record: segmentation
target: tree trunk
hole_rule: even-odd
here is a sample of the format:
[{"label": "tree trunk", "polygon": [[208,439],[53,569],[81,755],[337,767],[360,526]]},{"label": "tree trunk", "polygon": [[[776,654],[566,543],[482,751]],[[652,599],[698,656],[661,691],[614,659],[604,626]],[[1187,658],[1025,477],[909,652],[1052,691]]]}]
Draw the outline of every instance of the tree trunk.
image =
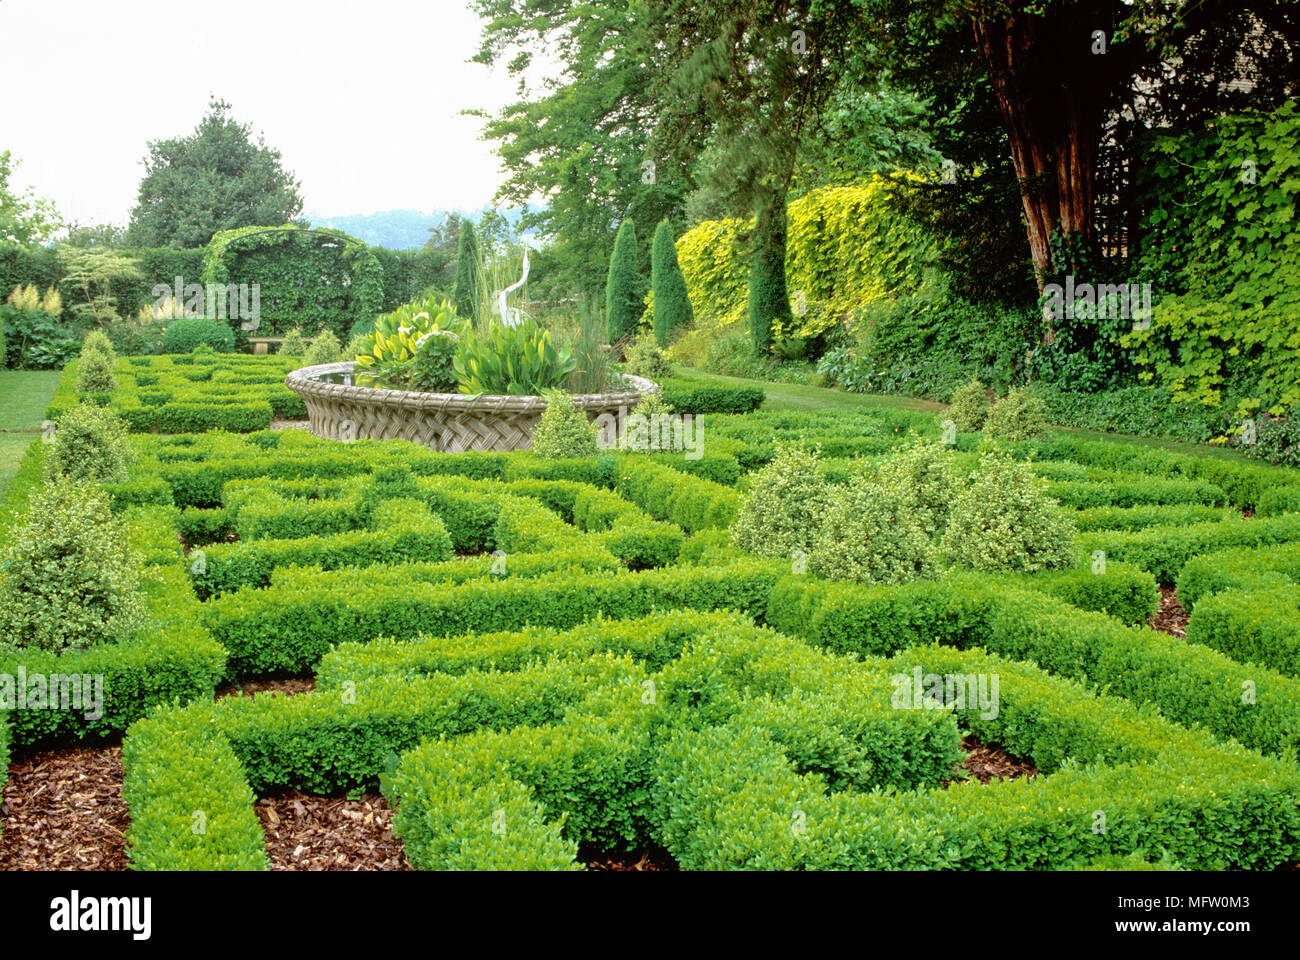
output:
[{"label": "tree trunk", "polygon": [[752,237],[752,252],[748,294],[748,314],[751,337],[755,350],[761,354],[769,350],[772,344],[773,323],[786,324],[792,316],[788,296],[785,267],[787,234],[786,190],[760,185],[755,194],[755,225]]},{"label": "tree trunk", "polygon": [[[1094,241],[1093,214],[1095,167],[1104,112],[1114,83],[1124,75],[1125,52],[1110,47],[1115,5],[1109,2],[1082,0],[1073,4],[1048,4],[1044,16],[1030,15],[998,4],[974,3],[972,9],[976,40],[987,64],[1010,144],[1013,163],[1020,185],[1030,248],[1040,291],[1052,269],[1049,239],[1055,230],[1089,244]],[[1096,31],[1104,31],[1105,52],[1098,53]]]}]

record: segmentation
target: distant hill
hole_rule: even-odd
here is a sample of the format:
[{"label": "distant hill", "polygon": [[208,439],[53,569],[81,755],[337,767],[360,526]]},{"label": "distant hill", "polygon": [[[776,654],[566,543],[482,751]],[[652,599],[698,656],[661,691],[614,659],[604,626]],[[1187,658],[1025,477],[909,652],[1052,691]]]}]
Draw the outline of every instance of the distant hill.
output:
[{"label": "distant hill", "polygon": [[[370,244],[397,250],[422,247],[429,238],[429,230],[442,224],[450,211],[466,216],[465,211],[451,211],[436,210],[427,213],[414,210],[388,210],[374,213],[337,216],[327,216],[309,211],[305,216],[313,226],[339,229]],[[511,210],[502,212],[512,224],[517,224],[522,211]],[[477,221],[483,210],[468,212],[470,218]]]}]

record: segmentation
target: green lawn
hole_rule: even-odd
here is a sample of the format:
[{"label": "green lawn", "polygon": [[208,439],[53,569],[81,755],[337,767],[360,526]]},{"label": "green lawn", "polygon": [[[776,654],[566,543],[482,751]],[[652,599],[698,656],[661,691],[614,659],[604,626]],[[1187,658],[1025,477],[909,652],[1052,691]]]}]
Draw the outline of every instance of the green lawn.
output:
[{"label": "green lawn", "polygon": [[0,370],[0,497],[5,492],[29,443],[39,435],[47,406],[53,394],[60,375],[59,371]]},{"label": "green lawn", "polygon": [[[698,382],[762,387],[767,397],[763,410],[852,410],[892,408],[919,411],[939,411],[946,408],[947,404],[907,397],[847,393],[840,390],[792,384],[786,384],[718,375],[690,368],[676,367],[674,375],[678,379]],[[1169,439],[1133,436],[1062,427],[1086,439],[1115,439],[1176,453],[1232,459],[1246,459],[1239,452],[1217,446],[1190,443]]]}]

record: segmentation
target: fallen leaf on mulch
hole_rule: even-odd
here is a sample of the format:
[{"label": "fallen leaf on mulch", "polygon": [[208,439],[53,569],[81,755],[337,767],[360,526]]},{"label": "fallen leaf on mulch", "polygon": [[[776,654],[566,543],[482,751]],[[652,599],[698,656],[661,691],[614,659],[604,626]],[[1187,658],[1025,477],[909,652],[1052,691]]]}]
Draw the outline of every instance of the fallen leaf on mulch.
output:
[{"label": "fallen leaf on mulch", "polygon": [[215,695],[217,699],[229,696],[239,696],[250,697],[263,693],[268,693],[285,696],[291,696],[315,691],[315,679],[309,678],[293,678],[274,680],[245,681],[240,684],[228,684],[218,689]]},{"label": "fallen leaf on mulch", "polygon": [[1160,604],[1155,616],[1149,625],[1154,629],[1181,638],[1185,638],[1189,615],[1182,605],[1178,598],[1174,587],[1160,587]]},{"label": "fallen leaf on mulch", "polygon": [[[1024,777],[1032,779],[1038,776],[1039,772],[1032,762],[1013,757],[1000,747],[985,746],[971,734],[963,738],[962,745],[968,756],[961,766],[968,774],[967,779],[973,779],[982,783]],[[945,781],[942,785],[946,787],[953,781]]]},{"label": "fallen leaf on mulch", "polygon": [[368,794],[358,799],[318,797],[291,791],[274,797],[257,800],[256,807],[266,838],[266,848],[273,870],[321,871],[326,870],[411,870],[402,843],[391,833],[392,812],[384,798],[377,794]]},{"label": "fallen leaf on mulch", "polygon": [[37,753],[11,763],[0,809],[3,835],[0,839],[0,870],[126,870],[125,833],[130,823],[127,808],[121,796],[123,775],[120,746],[101,748],[80,748]]}]

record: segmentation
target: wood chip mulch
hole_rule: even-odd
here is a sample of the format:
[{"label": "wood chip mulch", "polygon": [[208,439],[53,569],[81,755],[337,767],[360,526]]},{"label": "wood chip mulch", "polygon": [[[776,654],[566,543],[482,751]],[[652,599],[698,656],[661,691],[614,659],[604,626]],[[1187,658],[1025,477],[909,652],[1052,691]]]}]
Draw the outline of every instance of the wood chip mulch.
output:
[{"label": "wood chip mulch", "polygon": [[270,693],[274,695],[291,696],[314,691],[315,679],[310,678],[299,678],[248,680],[238,683],[231,683],[217,689],[215,695],[216,699],[231,696],[251,697],[263,693]]},{"label": "wood chip mulch", "polygon": [[106,871],[126,869],[125,834],[129,824],[128,810],[122,798],[123,771],[120,746],[100,748],[79,748],[37,753],[11,763],[0,806],[3,835],[0,839],[0,870],[87,870]]},{"label": "wood chip mulch", "polygon": [[1152,628],[1179,638],[1185,638],[1189,615],[1180,603],[1174,587],[1159,587],[1160,603],[1156,615],[1148,625]]},{"label": "wood chip mulch", "polygon": [[599,872],[655,872],[678,871],[679,867],[672,855],[660,848],[645,849],[622,853],[612,853],[596,851],[583,846],[578,850],[578,861],[584,864],[588,870]]},{"label": "wood chip mulch", "polygon": [[367,794],[358,799],[319,797],[292,791],[257,801],[255,808],[264,828],[267,853],[274,871],[407,871],[411,869],[402,844],[391,832],[392,812],[382,795]]},{"label": "wood chip mulch", "polygon": [[[1022,776],[1031,779],[1038,776],[1039,772],[1032,762],[1013,757],[1000,747],[983,745],[972,734],[963,738],[962,745],[968,756],[961,766],[967,775],[965,779],[972,779],[984,784],[995,781],[1014,779]],[[941,784],[945,787],[954,781],[945,781]]]}]

